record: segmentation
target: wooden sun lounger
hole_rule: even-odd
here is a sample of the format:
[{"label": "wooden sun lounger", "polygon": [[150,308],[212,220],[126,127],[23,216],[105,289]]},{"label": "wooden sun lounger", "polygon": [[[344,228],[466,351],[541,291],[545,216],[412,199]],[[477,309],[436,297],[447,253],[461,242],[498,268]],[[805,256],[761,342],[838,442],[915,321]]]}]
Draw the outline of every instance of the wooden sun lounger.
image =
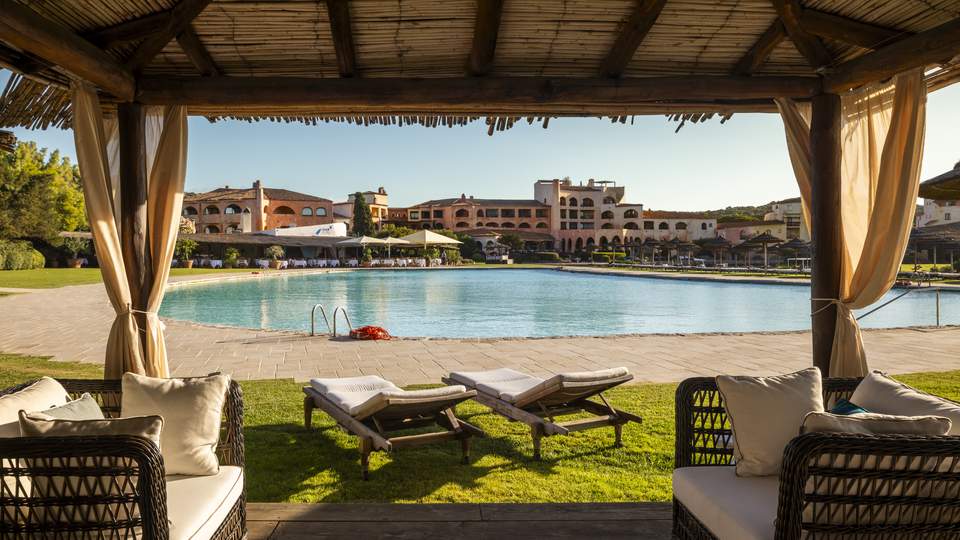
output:
[{"label": "wooden sun lounger", "polygon": [[[485,436],[482,430],[458,418],[453,408],[459,403],[475,397],[476,392],[469,390],[453,395],[424,398],[390,397],[383,399],[384,407],[371,414],[353,416],[323,393],[310,386],[304,386],[304,421],[307,428],[311,428],[313,411],[317,407],[330,416],[346,431],[358,437],[361,460],[362,479],[368,480],[369,455],[375,451],[391,452],[396,449],[459,440],[461,444],[464,465],[469,463],[470,438]],[[424,427],[433,425],[441,427],[442,431],[395,436],[395,432]]]},{"label": "wooden sun lounger", "polygon": [[[633,376],[625,372],[620,375],[593,381],[564,381],[561,375],[537,384],[540,388],[520,393],[519,399],[509,401],[484,388],[484,384],[472,384],[466,379],[457,377],[458,373],[452,373],[442,379],[448,385],[464,385],[477,391],[476,401],[490,408],[495,412],[513,421],[522,422],[530,426],[535,459],[541,459],[541,439],[546,437],[608,426],[613,426],[615,435],[615,447],[622,447],[622,426],[630,422],[642,423],[641,417],[612,407],[601,392],[632,380]],[[584,413],[590,413],[595,416],[559,422],[558,417]],[[521,376],[526,375],[510,370],[496,370],[504,373],[511,372]],[[591,400],[595,395],[601,402]]]}]

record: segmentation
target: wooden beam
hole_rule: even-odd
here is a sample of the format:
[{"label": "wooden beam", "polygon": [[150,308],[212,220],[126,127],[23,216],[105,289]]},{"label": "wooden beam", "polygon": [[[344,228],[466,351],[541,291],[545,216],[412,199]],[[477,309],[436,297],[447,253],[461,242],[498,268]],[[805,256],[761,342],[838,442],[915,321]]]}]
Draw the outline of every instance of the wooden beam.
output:
[{"label": "wooden beam", "polygon": [[635,9],[621,30],[601,66],[601,75],[608,77],[620,77],[642,42],[656,21],[667,0],[637,0]]},{"label": "wooden beam", "polygon": [[737,75],[750,75],[760,67],[767,59],[772,52],[786,37],[786,31],[781,21],[778,19],[765,31],[757,41],[737,63],[734,68],[733,73]]},{"label": "wooden beam", "polygon": [[10,48],[0,45],[0,64],[20,73],[24,75],[33,75],[51,66],[50,64],[36,56],[20,52]]},{"label": "wooden beam", "polygon": [[845,62],[836,68],[833,73],[826,76],[824,81],[825,91],[841,92],[872,82],[884,80],[904,71],[918,67],[944,63],[960,54],[960,17],[925,32],[915,34],[875,51]]},{"label": "wooden beam", "polygon": [[504,0],[478,0],[475,21],[472,47],[467,64],[467,70],[470,75],[481,76],[488,74],[492,68],[502,14]]},{"label": "wooden beam", "polygon": [[357,75],[356,59],[349,5],[347,0],[327,0],[327,4],[332,37],[337,60],[338,68],[341,77],[348,78]]},{"label": "wooden beam", "polygon": [[775,97],[806,98],[820,91],[820,79],[815,77],[680,77],[618,79],[534,78],[395,79],[391,78],[347,79],[252,77],[141,77],[138,86],[138,100],[146,104],[180,104],[190,106],[217,106],[236,109],[263,107],[316,107],[328,110],[388,110],[416,107],[431,111],[458,110],[491,110],[500,107],[514,107],[535,109],[571,107],[592,108],[612,107],[623,110],[657,101],[771,99]]},{"label": "wooden beam", "polygon": [[200,73],[204,76],[217,76],[222,74],[208,51],[201,41],[199,37],[189,24],[186,29],[177,36],[178,43],[188,57]]},{"label": "wooden beam", "polygon": [[117,63],[107,54],[74,33],[71,29],[43,17],[32,10],[12,0],[0,0],[0,39],[18,49],[61,67],[79,78],[89,81],[103,90],[123,100],[130,100],[134,93],[135,83],[132,74]]},{"label": "wooden beam", "polygon": [[136,73],[140,71],[147,64],[176,36],[182,33],[212,0],[181,0],[171,11],[169,16],[163,22],[161,27],[142,42],[133,53],[126,63],[128,69]]},{"label": "wooden beam", "polygon": [[876,49],[913,34],[910,32],[902,31],[866,23],[845,17],[811,9],[804,9],[800,17],[800,26],[808,33],[825,38],[843,42],[867,49]]},{"label": "wooden beam", "polygon": [[171,10],[165,10],[85,33],[84,38],[100,47],[106,49],[122,43],[139,40],[155,33],[168,22],[171,15]]},{"label": "wooden beam", "polygon": [[[834,94],[821,94],[813,97],[811,123],[812,191],[811,212],[812,252],[811,279],[811,298],[826,299],[839,299],[842,255],[842,241],[840,187],[841,148],[840,143],[840,97]],[[835,331],[837,311],[836,305],[820,300],[811,300],[811,322],[813,349],[813,365],[820,368],[823,376],[829,376],[830,361]]]},{"label": "wooden beam", "polygon": [[799,51],[813,68],[819,69],[830,64],[832,60],[831,55],[819,38],[809,33],[803,29],[799,22],[802,16],[803,10],[798,0],[771,0],[782,22],[789,37]]}]

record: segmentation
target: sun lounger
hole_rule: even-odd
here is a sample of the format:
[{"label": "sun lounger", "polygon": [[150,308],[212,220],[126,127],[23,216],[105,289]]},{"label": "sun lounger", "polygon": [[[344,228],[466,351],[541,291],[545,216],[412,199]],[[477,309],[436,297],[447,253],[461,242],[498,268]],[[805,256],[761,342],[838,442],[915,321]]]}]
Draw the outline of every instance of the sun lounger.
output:
[{"label": "sun lounger", "polygon": [[[361,377],[311,379],[310,385],[304,387],[304,419],[306,428],[310,427],[314,408],[319,408],[332,417],[344,429],[359,438],[363,480],[368,478],[369,454],[374,451],[391,451],[395,449],[460,439],[464,464],[469,462],[469,441],[471,436],[483,436],[482,430],[456,417],[454,407],[459,403],[477,396],[476,392],[457,385],[425,390],[405,391],[386,380],[376,376],[359,376]],[[433,425],[443,427],[443,431],[391,436],[391,432],[419,428]]]},{"label": "sun lounger", "polygon": [[[495,412],[515,421],[519,421],[531,426],[535,459],[540,459],[541,438],[556,435],[565,435],[571,432],[613,425],[615,435],[615,445],[619,447],[622,443],[622,426],[631,421],[639,423],[643,420],[638,416],[613,408],[603,396],[602,392],[631,380],[632,376],[625,367],[596,371],[559,374],[546,380],[506,368],[496,370],[472,372],[453,372],[443,379],[446,384],[463,385],[477,391],[476,401],[491,408]],[[583,412],[591,413],[596,416],[559,422],[556,417]],[[602,402],[589,400],[596,395]]]}]

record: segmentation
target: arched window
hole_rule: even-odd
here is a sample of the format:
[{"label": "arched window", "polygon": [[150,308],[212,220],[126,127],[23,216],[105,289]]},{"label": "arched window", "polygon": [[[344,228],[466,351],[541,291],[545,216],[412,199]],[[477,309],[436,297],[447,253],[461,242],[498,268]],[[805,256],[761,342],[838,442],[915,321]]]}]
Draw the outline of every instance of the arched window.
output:
[{"label": "arched window", "polygon": [[540,222],[536,224],[535,228],[541,229],[548,228],[548,226],[547,224],[543,222]]},{"label": "arched window", "polygon": [[576,198],[571,197],[568,201],[568,205],[574,207],[578,206],[578,203]]},{"label": "arched window", "polygon": [[469,213],[468,210],[464,209],[458,209],[455,213],[455,217],[468,217]]},{"label": "arched window", "polygon": [[212,205],[205,207],[203,211],[204,215],[211,215],[220,214],[220,211],[218,207],[213,205]]},{"label": "arched window", "polygon": [[457,222],[455,226],[457,228],[468,228],[469,226],[470,225],[466,222]]},{"label": "arched window", "polygon": [[603,199],[603,204],[615,204],[616,202],[614,198],[608,196]]},{"label": "arched window", "polygon": [[226,227],[224,232],[228,234],[239,233],[240,231],[239,227],[235,225],[230,225]]},{"label": "arched window", "polygon": [[497,228],[498,226],[498,224],[494,222],[488,222],[484,225],[489,228]]},{"label": "arched window", "polygon": [[614,218],[614,214],[612,211],[608,210],[607,211],[603,211],[601,214],[601,219],[612,219]]},{"label": "arched window", "polygon": [[293,209],[287,206],[280,206],[275,209],[274,214],[281,215],[294,215],[295,213]]},{"label": "arched window", "polygon": [[301,211],[301,215],[304,216],[312,216],[313,212],[312,208],[308,207],[304,207]]},{"label": "arched window", "polygon": [[530,224],[525,222],[523,222],[518,225],[518,228],[524,229],[528,229],[531,228]]},{"label": "arched window", "polygon": [[575,244],[575,249],[579,251],[583,249],[583,242],[582,238],[577,238]]},{"label": "arched window", "polygon": [[242,213],[243,214],[251,214],[251,212],[249,208],[243,208]]},{"label": "arched window", "polygon": [[594,246],[595,244],[595,242],[593,238],[587,238],[586,242],[586,246]]},{"label": "arched window", "polygon": [[701,225],[701,230],[707,230],[707,224],[706,222],[702,222]]},{"label": "arched window", "polygon": [[484,223],[479,221],[476,224],[477,227],[483,227],[484,225]]},{"label": "arched window", "polygon": [[675,225],[675,229],[678,230],[686,230],[687,228],[687,223],[685,222],[677,222]]},{"label": "arched window", "polygon": [[637,210],[633,209],[629,209],[624,212],[624,218],[629,219],[634,219],[639,217]]},{"label": "arched window", "polygon": [[620,238],[618,236],[614,236],[611,242],[615,245],[619,245],[621,242]]},{"label": "arched window", "polygon": [[204,233],[209,234],[216,234],[220,233],[220,228],[215,225],[207,225],[204,229]]},{"label": "arched window", "polygon": [[581,203],[582,208],[583,207],[592,207],[594,206],[594,202],[592,198],[584,198]]},{"label": "arched window", "polygon": [[605,236],[601,236],[600,239],[600,245],[603,246],[607,246],[608,242],[607,238]]},{"label": "arched window", "polygon": [[638,224],[635,222],[627,222],[624,226],[625,229],[634,230],[638,230],[639,228]]},{"label": "arched window", "polygon": [[669,228],[669,224],[666,222],[661,222],[660,224],[659,222],[658,229],[661,230],[668,230]]},{"label": "arched window", "polygon": [[513,223],[509,222],[505,222],[501,224],[502,229],[503,228],[515,228],[515,226]]},{"label": "arched window", "polygon": [[183,214],[186,216],[194,216],[198,215],[198,212],[196,208],[192,206],[188,206],[183,208]]},{"label": "arched window", "polygon": [[232,204],[227,206],[224,210],[224,214],[239,214],[241,211],[240,207],[234,204]]},{"label": "arched window", "polygon": [[422,229],[430,229],[431,227],[430,223],[423,223],[422,225]]},{"label": "arched window", "polygon": [[560,197],[559,202],[560,205],[562,206],[566,206],[567,204],[566,198],[564,197]]},{"label": "arched window", "polygon": [[613,227],[613,225],[609,223],[604,223],[601,225],[601,229],[612,229]]},{"label": "arched window", "polygon": [[315,216],[319,217],[323,217],[327,216],[327,212],[326,208],[321,207],[317,207],[315,211]]},{"label": "arched window", "polygon": [[478,209],[477,212],[477,217],[484,217],[484,213],[483,209]]}]

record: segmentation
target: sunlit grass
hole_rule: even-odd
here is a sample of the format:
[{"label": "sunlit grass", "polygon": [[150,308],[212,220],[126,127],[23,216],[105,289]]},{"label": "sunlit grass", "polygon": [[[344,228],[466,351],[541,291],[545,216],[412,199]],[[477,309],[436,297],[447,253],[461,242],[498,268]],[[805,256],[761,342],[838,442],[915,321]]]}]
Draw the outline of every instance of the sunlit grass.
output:
[{"label": "sunlit grass", "polygon": [[[0,287],[21,288],[56,288],[65,286],[93,284],[102,282],[101,275],[99,268],[44,268],[31,270],[16,270],[0,271]],[[251,272],[247,269],[173,268],[170,276],[198,275],[214,273],[245,272]]]}]

